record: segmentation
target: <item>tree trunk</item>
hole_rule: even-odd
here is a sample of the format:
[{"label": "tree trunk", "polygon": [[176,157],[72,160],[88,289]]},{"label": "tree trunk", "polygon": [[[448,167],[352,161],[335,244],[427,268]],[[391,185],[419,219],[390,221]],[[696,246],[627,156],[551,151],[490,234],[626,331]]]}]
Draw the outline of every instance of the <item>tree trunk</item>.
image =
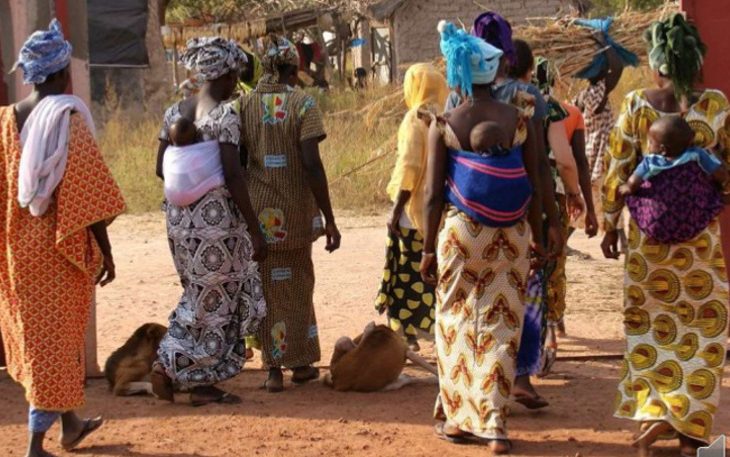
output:
[{"label": "tree trunk", "polygon": [[146,37],[146,44],[149,60],[149,67],[144,73],[144,91],[147,103],[147,108],[154,112],[162,112],[165,104],[171,92],[170,76],[168,73],[168,67],[165,55],[165,51],[162,39],[161,26],[161,21],[164,21],[164,17],[160,17],[160,13],[164,11],[166,0],[148,0],[148,17]]}]

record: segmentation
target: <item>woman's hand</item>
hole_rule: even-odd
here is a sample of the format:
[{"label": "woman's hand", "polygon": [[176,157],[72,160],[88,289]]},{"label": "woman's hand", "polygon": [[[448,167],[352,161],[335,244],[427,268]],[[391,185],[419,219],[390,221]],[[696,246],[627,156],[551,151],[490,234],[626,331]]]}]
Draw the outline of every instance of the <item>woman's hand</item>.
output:
[{"label": "woman's hand", "polygon": [[395,205],[390,215],[387,225],[389,232],[395,236],[399,236],[400,228],[399,223],[403,210],[403,208],[398,205]]},{"label": "woman's hand", "polygon": [[325,250],[331,253],[339,249],[341,244],[341,235],[334,221],[326,223],[325,229],[326,241],[326,245]]},{"label": "woman's hand", "polygon": [[261,230],[254,230],[251,234],[253,249],[252,261],[261,262],[267,258],[268,254],[268,245],[264,236]]},{"label": "woman's hand", "polygon": [[115,280],[115,264],[111,253],[110,253],[103,256],[102,268],[95,281],[95,284],[104,287],[109,284]]},{"label": "woman's hand", "polygon": [[605,258],[610,259],[618,259],[621,253],[618,246],[619,242],[619,238],[617,230],[606,231],[601,246]]},{"label": "woman's hand", "polygon": [[585,211],[585,203],[579,191],[575,193],[567,193],[566,197],[566,201],[568,212],[569,217],[571,221],[577,220]]},{"label": "woman's hand", "polygon": [[557,225],[551,224],[548,228],[547,233],[548,251],[546,257],[549,259],[553,259],[558,257],[563,250],[565,240],[563,238],[562,232],[561,228]]},{"label": "woman's hand", "polygon": [[426,283],[432,285],[436,285],[438,281],[437,266],[437,261],[435,253],[429,253],[423,252],[422,258],[419,270],[421,275],[422,280]]},{"label": "woman's hand", "polygon": [[530,274],[532,274],[536,271],[542,269],[545,265],[547,259],[545,253],[544,248],[540,244],[533,241],[530,246]]},{"label": "woman's hand", "polygon": [[585,232],[588,237],[592,238],[596,236],[599,228],[597,216],[595,211],[587,211],[585,219]]}]

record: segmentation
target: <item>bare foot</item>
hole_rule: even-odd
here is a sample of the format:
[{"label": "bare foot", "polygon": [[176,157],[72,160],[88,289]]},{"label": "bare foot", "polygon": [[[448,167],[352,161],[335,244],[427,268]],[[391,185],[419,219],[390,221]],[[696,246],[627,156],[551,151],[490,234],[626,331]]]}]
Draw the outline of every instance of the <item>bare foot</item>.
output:
[{"label": "bare foot", "polygon": [[489,440],[489,448],[494,455],[506,455],[510,453],[512,449],[511,441],[504,439],[500,439],[498,440]]},{"label": "bare foot", "polygon": [[707,445],[707,444],[692,438],[688,437],[684,435],[679,435],[680,453],[681,457],[695,457],[697,454],[699,448]]}]

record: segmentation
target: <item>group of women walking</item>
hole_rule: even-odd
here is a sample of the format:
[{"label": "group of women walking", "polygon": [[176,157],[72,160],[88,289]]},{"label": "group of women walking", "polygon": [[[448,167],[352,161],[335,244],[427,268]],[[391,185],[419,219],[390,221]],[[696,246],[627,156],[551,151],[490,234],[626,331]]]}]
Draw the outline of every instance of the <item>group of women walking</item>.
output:
[{"label": "group of women walking", "polygon": [[[658,147],[649,130],[653,122],[666,116],[682,117],[694,131],[693,145],[709,150],[725,162],[728,151],[728,99],[718,90],[695,90],[706,49],[696,28],[678,14],[655,24],[646,36],[656,88],[628,93],[615,125],[607,96],[616,87],[624,65],[636,63],[636,57],[624,49],[606,44],[607,55],[596,59],[582,72],[589,85],[576,101],[579,107],[553,99],[550,65],[544,58],[534,58],[526,42],[514,39],[508,21],[490,11],[477,17],[470,34],[449,23],[440,23],[441,48],[446,64],[446,79],[431,65],[417,64],[406,72],[404,91],[409,110],[398,132],[398,156],[389,192],[393,200],[385,273],[376,306],[387,310],[392,329],[404,331],[414,346],[416,334],[430,329],[435,338],[441,386],[435,408],[436,436],[454,443],[485,443],[495,455],[511,452],[507,431],[508,401],[513,399],[531,409],[548,406],[530,383],[530,376],[550,372],[565,309],[565,263],[571,222],[585,210],[586,234],[594,236],[599,232],[591,188],[605,179],[601,188],[605,235],[602,245],[606,258],[618,259],[623,198],[618,189],[626,183],[643,157],[655,155]],[[645,183],[630,207],[624,314],[627,348],[616,398],[615,415],[640,423],[632,442],[645,454],[657,439],[678,439],[681,456],[695,456],[697,448],[709,442],[715,412],[718,407],[728,321],[728,286],[720,241],[717,207],[690,202],[710,179],[699,168],[656,175],[656,182]],[[692,233],[691,238],[658,238],[642,232],[636,218],[662,221],[662,233]],[[452,91],[442,111],[437,108],[447,86]],[[420,262],[420,277],[412,275],[416,262]]]},{"label": "group of women walking", "polygon": [[[576,107],[553,99],[550,62],[533,56],[528,44],[513,38],[510,23],[494,11],[476,17],[471,34],[446,21],[439,24],[440,47],[446,62],[446,77],[430,64],[416,64],[405,74],[404,93],[408,111],[398,131],[398,155],[388,192],[395,203],[388,224],[386,263],[375,306],[417,351],[419,336],[434,334],[439,374],[439,391],[434,412],[437,436],[452,443],[485,443],[494,454],[509,454],[508,402],[513,399],[531,409],[549,406],[531,384],[531,376],[548,373],[555,358],[556,337],[565,309],[565,261],[571,221],[585,211],[588,236],[598,233],[591,184],[597,170],[607,170],[602,190],[605,234],[602,247],[607,258],[618,258],[625,185],[641,160],[667,148],[650,126],[663,117],[687,121],[694,133],[693,143],[727,160],[729,103],[720,91],[695,89],[706,49],[696,29],[679,14],[654,25],[647,36],[656,88],[629,93],[611,133],[606,138],[607,97],[623,64],[633,61],[624,52],[594,61],[587,73],[591,84],[580,100],[587,122]],[[324,235],[330,253],[340,244],[318,146],[326,136],[315,100],[295,87],[299,60],[296,47],[283,37],[269,36],[260,62],[231,41],[216,37],[191,40],[182,59],[200,86],[164,112],[156,172],[164,181],[167,237],[184,293],[172,313],[151,376],[156,396],[172,402],[176,391],[189,391],[191,404],[240,403],[240,398],[215,386],[241,372],[251,343],[260,348],[269,373],[265,386],[272,393],[284,389],[282,368],[291,368],[295,384],[317,379],[320,350],[313,301],[312,242]],[[101,419],[80,419],[72,411],[83,403],[83,336],[95,283],[106,285],[114,279],[114,263],[106,227],[125,208],[121,195],[95,144],[89,110],[75,97],[65,95],[71,50],[55,20],[48,31],[34,33],[24,45],[17,65],[34,89],[28,99],[0,110],[0,169],[3,173],[0,280],[0,329],[4,338],[10,375],[24,386],[30,404],[28,457],[49,456],[43,449],[44,434],[59,416],[62,422],[61,446],[71,450],[102,424]],[[686,161],[644,183],[630,204],[624,314],[627,348],[615,405],[615,415],[641,424],[633,442],[645,452],[658,438],[678,439],[681,456],[691,456],[710,439],[725,360],[728,286],[715,207],[696,205],[690,196],[709,179],[697,164]],[[241,78],[258,83],[230,104]],[[663,220],[662,237],[646,231],[644,221]]]}]

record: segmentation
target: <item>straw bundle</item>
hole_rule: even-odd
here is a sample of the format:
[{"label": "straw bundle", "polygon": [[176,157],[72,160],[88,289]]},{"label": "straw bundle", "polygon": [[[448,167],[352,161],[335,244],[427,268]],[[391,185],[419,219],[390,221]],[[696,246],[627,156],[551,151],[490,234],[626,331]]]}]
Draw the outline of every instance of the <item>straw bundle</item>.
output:
[{"label": "straw bundle", "polygon": [[[603,50],[593,38],[593,30],[574,24],[571,16],[556,20],[552,19],[539,26],[535,25],[528,25],[516,27],[515,36],[525,40],[531,45],[534,54],[550,59],[555,68],[558,77],[571,77],[589,64],[593,60],[594,56]],[[643,32],[654,22],[677,10],[673,4],[657,11],[643,12],[628,11],[616,16],[609,33],[615,41],[639,56],[642,61],[646,58],[646,45],[643,39]]]},{"label": "straw bundle", "polygon": [[[541,19],[542,25],[528,24],[515,27],[514,36],[528,41],[532,47],[534,55],[548,58],[555,67],[557,83],[563,86],[570,86],[568,79],[591,62],[594,56],[603,50],[593,37],[593,31],[573,23],[574,17],[567,16],[562,18],[549,18]],[[615,17],[610,33],[614,40],[639,56],[643,63],[646,57],[646,46],[643,40],[643,33],[654,21],[659,20],[678,10],[676,4],[669,4],[661,9],[645,12],[627,11]],[[404,103],[400,102],[395,107],[391,104],[403,99],[402,87],[398,86],[392,94],[364,108],[365,118],[369,126],[379,118],[392,116],[396,110],[402,115],[406,110]],[[445,72],[445,62],[439,57],[433,63],[440,70]]]}]

